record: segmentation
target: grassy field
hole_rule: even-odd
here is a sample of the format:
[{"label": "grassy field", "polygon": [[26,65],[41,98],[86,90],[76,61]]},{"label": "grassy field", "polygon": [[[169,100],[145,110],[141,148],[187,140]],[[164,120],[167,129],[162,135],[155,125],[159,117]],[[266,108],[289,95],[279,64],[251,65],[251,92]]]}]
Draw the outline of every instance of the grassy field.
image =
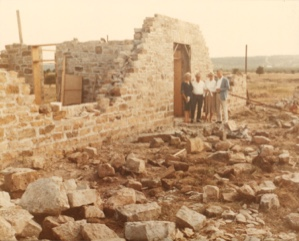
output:
[{"label": "grassy field", "polygon": [[280,100],[284,98],[289,98],[293,96],[293,93],[296,87],[299,87],[299,73],[294,74],[288,73],[267,73],[259,75],[255,73],[249,73],[248,75],[247,86],[249,93],[250,98],[264,103],[272,103],[276,101]]}]

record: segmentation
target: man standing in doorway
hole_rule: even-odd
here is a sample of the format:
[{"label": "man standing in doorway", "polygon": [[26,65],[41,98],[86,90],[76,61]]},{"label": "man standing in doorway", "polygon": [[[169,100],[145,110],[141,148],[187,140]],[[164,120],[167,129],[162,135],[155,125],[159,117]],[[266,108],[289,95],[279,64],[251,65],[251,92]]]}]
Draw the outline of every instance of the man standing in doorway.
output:
[{"label": "man standing in doorway", "polygon": [[223,76],[223,72],[220,68],[220,70],[217,70],[217,74],[216,93],[216,107],[217,119],[217,123],[222,123],[221,107],[223,112],[224,118],[224,123],[227,123],[228,121],[228,105],[227,101],[228,97],[228,92],[230,88],[229,80]]},{"label": "man standing in doorway", "polygon": [[201,116],[203,101],[204,96],[205,82],[201,80],[201,76],[200,73],[197,73],[195,77],[196,77],[196,81],[192,81],[193,91],[193,93],[191,105],[191,122],[195,121],[194,120],[196,107],[197,105],[197,113],[196,120],[197,122],[201,122]]}]

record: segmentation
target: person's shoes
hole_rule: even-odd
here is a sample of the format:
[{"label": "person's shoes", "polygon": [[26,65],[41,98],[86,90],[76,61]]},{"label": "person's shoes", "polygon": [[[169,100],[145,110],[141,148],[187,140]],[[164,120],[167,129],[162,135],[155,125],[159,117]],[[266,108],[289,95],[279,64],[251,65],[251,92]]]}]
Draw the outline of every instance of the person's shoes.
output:
[{"label": "person's shoes", "polygon": [[193,123],[193,120],[191,120],[190,123]]},{"label": "person's shoes", "polygon": [[201,123],[201,120],[197,120],[197,123]]},{"label": "person's shoes", "polygon": [[221,121],[216,121],[217,124],[221,124],[223,122]]}]

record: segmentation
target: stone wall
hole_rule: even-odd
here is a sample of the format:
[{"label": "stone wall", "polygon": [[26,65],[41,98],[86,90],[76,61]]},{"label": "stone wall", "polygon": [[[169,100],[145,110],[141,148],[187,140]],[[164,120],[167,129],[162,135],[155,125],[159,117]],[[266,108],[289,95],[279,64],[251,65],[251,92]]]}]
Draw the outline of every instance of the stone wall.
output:
[{"label": "stone wall", "polygon": [[[31,46],[23,44],[14,44],[10,45],[6,45],[6,50],[1,52],[0,64],[0,68],[4,68],[10,71],[15,71],[18,73],[19,77],[23,77],[25,78],[25,82],[29,84],[31,93],[33,93],[34,89],[33,76],[32,65]],[[43,74],[43,69],[41,66],[41,80],[42,86],[44,81]],[[42,51],[40,51],[40,57],[42,60]]]},{"label": "stone wall", "polygon": [[65,42],[56,46],[56,52],[55,56],[56,62],[57,84],[60,85],[62,77],[62,67],[63,57],[66,56],[66,73],[69,74],[82,76],[83,80],[83,102],[95,102],[98,95],[110,95],[112,96],[116,94],[114,91],[115,87],[122,83],[124,78],[129,59],[130,53],[133,46],[133,41],[111,41],[107,42],[99,41],[92,41],[81,43],[76,40],[73,41]]},{"label": "stone wall", "polygon": [[138,95],[127,95],[125,99],[120,98],[111,105],[109,98],[103,98],[98,102],[79,105],[61,107],[60,103],[55,103],[39,106],[34,103],[34,95],[30,95],[30,87],[25,82],[25,78],[18,78],[17,73],[0,70],[0,169],[3,168],[16,161],[21,161],[33,155],[62,156],[64,152],[78,147],[92,145],[92,146],[101,145],[103,140],[120,138],[140,133],[144,131],[151,131],[171,125],[173,117],[170,110],[160,108],[154,112],[150,111],[144,107],[143,102]]}]

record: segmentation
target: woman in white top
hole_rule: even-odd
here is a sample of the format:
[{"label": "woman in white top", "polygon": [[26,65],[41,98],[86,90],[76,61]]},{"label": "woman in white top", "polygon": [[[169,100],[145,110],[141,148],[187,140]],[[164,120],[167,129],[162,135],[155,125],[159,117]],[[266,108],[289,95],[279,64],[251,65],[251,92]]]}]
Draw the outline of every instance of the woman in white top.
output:
[{"label": "woman in white top", "polygon": [[205,120],[211,122],[212,122],[213,113],[216,111],[216,82],[214,78],[214,74],[211,72],[206,76],[208,76],[208,80],[206,80],[205,96],[205,106],[204,104]]}]

